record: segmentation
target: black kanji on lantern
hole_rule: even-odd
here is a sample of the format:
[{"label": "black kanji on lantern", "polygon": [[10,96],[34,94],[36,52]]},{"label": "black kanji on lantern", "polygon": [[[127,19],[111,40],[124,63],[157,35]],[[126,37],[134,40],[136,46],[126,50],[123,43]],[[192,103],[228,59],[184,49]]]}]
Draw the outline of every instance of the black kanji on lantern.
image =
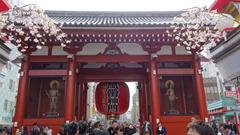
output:
[{"label": "black kanji on lantern", "polygon": [[108,112],[118,112],[118,95],[119,91],[118,93],[119,88],[118,83],[110,82],[106,85],[108,85],[107,90],[108,106],[107,104],[108,110]]}]

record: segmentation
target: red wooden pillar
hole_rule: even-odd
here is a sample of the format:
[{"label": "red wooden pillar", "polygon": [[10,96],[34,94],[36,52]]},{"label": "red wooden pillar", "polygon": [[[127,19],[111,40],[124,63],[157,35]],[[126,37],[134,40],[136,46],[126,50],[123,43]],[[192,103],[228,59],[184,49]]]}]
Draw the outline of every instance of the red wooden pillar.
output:
[{"label": "red wooden pillar", "polygon": [[86,120],[87,114],[87,108],[88,104],[87,100],[88,100],[87,96],[88,96],[87,94],[88,90],[88,86],[86,82],[85,85],[83,93],[83,104],[84,102],[83,106],[84,110],[83,108],[84,112],[83,111],[84,120]]},{"label": "red wooden pillar", "polygon": [[78,119],[81,120],[82,120],[82,96],[83,86],[83,82],[80,82],[79,85],[78,100]]},{"label": "red wooden pillar", "polygon": [[150,96],[151,114],[151,119],[153,135],[156,135],[157,123],[160,119],[160,98],[158,84],[157,66],[157,62],[155,58],[150,57],[149,66],[149,76],[150,92]]},{"label": "red wooden pillar", "polygon": [[69,122],[74,120],[75,110],[74,112],[75,108],[75,96],[76,80],[76,62],[74,58],[75,57],[71,58],[70,58],[68,62],[68,73],[67,80],[66,84],[67,82],[66,95],[65,112],[65,121],[68,121]]},{"label": "red wooden pillar", "polygon": [[25,113],[26,107],[27,92],[28,88],[28,83],[29,75],[28,77],[29,70],[28,72],[29,68],[29,61],[28,59],[24,60],[24,58],[22,61],[20,73],[20,76],[18,90],[16,106],[16,110],[15,115],[13,120],[14,124],[17,124],[15,125],[18,129],[21,125],[22,126]]},{"label": "red wooden pillar", "polygon": [[139,83],[138,86],[138,92],[139,96],[138,94],[139,104],[139,118],[140,126],[144,125],[143,124],[144,117],[143,108],[143,87],[142,83]]},{"label": "red wooden pillar", "polygon": [[203,119],[208,118],[208,114],[206,100],[204,89],[204,87],[202,75],[202,71],[200,63],[200,59],[196,54],[193,62],[194,68],[194,75],[196,87],[196,89],[198,100],[198,107],[200,118],[200,119],[205,120]]},{"label": "red wooden pillar", "polygon": [[81,95],[81,101],[80,99],[81,104],[80,102],[81,107],[79,108],[80,110],[79,109],[80,113],[80,119],[82,120],[86,120],[87,105],[87,92],[88,86],[87,88],[87,83],[82,83],[81,88],[81,93],[80,91]]}]

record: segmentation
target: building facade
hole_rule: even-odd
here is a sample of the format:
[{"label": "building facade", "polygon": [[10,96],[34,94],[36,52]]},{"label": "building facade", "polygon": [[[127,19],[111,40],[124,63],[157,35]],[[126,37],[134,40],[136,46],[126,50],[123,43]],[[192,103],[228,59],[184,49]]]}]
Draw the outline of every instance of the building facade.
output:
[{"label": "building facade", "polygon": [[202,64],[203,74],[204,86],[207,102],[208,104],[215,101],[219,101],[221,98],[221,94],[223,90],[223,83],[220,76],[219,72],[214,63],[210,62],[203,62]]},{"label": "building facade", "polygon": [[140,119],[139,112],[139,106],[140,108],[139,103],[139,93],[137,89],[136,92],[133,96],[132,99],[132,106],[131,113],[132,117],[131,115],[132,121],[132,123],[137,124],[139,123],[139,117]]},{"label": "building facade", "polygon": [[219,42],[216,46],[210,49],[210,57],[213,59],[217,66],[224,80],[225,89],[222,100],[214,104],[214,103],[209,105],[209,108],[212,108],[213,110],[211,113],[215,115],[221,114],[223,118],[223,121],[227,122],[231,121],[229,122],[239,123],[237,116],[239,117],[239,113],[240,107],[239,108],[240,94],[240,67],[239,69],[240,64],[239,60],[240,54],[240,43],[239,45],[240,40],[239,35],[240,37],[239,23],[237,23],[240,19],[239,8],[240,3],[239,1],[231,0],[216,0],[212,5],[209,10],[215,10],[219,12],[219,13],[223,13],[230,14],[235,20],[235,24],[229,28],[225,28],[226,31],[228,31],[227,38],[227,40],[223,40]]},{"label": "building facade", "polygon": [[[18,88],[19,74],[20,64],[14,61],[17,57],[21,55],[17,48],[14,44],[8,42],[6,38],[0,36],[0,94],[0,125],[11,125],[12,123],[12,118],[15,112],[16,102],[17,92]],[[1,1],[0,3],[0,14],[2,9],[5,9],[5,12],[14,6],[21,6],[22,4],[21,0],[9,0],[7,1]],[[5,8],[1,7],[2,6],[4,6],[4,3],[7,7]],[[1,17],[5,17],[0,15],[1,20]],[[0,29],[2,28],[0,25]]]},{"label": "building facade", "polygon": [[[183,13],[178,11],[166,12],[78,12],[50,11],[46,13],[58,23],[63,25],[62,30],[69,36],[67,37],[73,41],[66,46],[62,46],[51,37],[46,39],[46,45],[39,49],[32,49],[36,46],[28,41],[22,41],[25,49],[25,56],[22,63],[17,100],[16,112],[13,121],[16,129],[23,125],[31,128],[32,124],[36,122],[40,125],[50,126],[53,130],[53,134],[56,134],[63,123],[76,119],[86,118],[86,111],[81,113],[87,105],[86,102],[87,92],[86,82],[139,82],[142,84],[139,96],[139,101],[140,121],[150,121],[153,130],[157,128],[157,124],[160,120],[167,129],[169,134],[186,134],[186,127],[193,116],[199,119],[204,120],[208,117],[199,55],[195,53],[187,53],[187,49],[178,46],[174,38],[168,37],[166,31],[170,29],[174,17]],[[59,99],[56,106],[52,107],[52,103],[46,93],[57,89],[60,94],[51,98]],[[120,107],[120,104],[114,104],[114,107]],[[172,93],[175,93],[175,99],[172,98]],[[27,47],[29,44],[33,48]],[[154,131],[153,135],[157,135]],[[122,99],[126,98],[123,95]]]},{"label": "building facade", "polygon": [[20,68],[21,67],[17,64],[10,61],[14,59],[19,55],[19,53],[16,46],[12,44],[8,43],[5,43],[5,45],[11,49],[11,50],[8,55],[8,61],[4,62],[6,63],[0,63],[2,64],[0,72],[0,94],[0,125],[6,125],[4,124],[10,125],[12,122],[12,118],[15,112],[16,99],[18,86],[19,73],[18,72]]}]

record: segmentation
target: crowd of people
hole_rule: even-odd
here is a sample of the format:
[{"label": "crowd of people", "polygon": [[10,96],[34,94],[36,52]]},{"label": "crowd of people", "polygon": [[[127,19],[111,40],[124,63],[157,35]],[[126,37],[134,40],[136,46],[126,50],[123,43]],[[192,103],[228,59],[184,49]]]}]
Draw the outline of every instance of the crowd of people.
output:
[{"label": "crowd of people", "polygon": [[[75,121],[62,125],[58,133],[58,135],[140,135],[140,130],[143,135],[152,135],[153,132],[155,132],[159,135],[167,135],[167,130],[159,121],[157,128],[158,129],[152,130],[150,122],[144,122],[143,126],[141,127],[131,124],[127,123],[129,122],[119,123],[114,120],[115,121],[111,121],[110,126],[107,128],[104,127],[107,126],[103,124],[99,121],[93,122],[79,121]],[[237,135],[234,126],[229,124],[221,124],[217,126],[213,123],[210,124],[205,122],[194,119],[191,121],[186,128],[187,132],[187,135]],[[22,127],[16,131],[16,135],[52,135],[52,128],[40,126],[36,123],[35,122],[29,131],[26,127]],[[12,132],[11,128],[7,127],[3,127],[1,128],[0,129],[0,135],[12,135]]]},{"label": "crowd of people", "polygon": [[219,124],[219,126],[216,126],[215,122],[212,122],[211,124],[201,121],[195,120],[197,119],[192,119],[192,122],[189,123],[187,127],[187,135],[236,135],[237,131],[234,131],[234,128],[232,124]]},{"label": "crowd of people", "polygon": [[[138,135],[139,131],[137,126],[130,124],[127,122],[125,122],[121,124],[116,121],[112,121],[109,127],[108,128],[104,128],[104,126],[100,121],[92,122],[87,123],[86,121],[72,121],[74,122],[67,123],[61,126],[59,131],[58,134],[59,135]],[[34,123],[30,130],[26,129],[28,128],[24,126],[19,129],[18,130],[17,128],[16,135],[52,135],[52,129],[48,128],[50,127],[45,127],[41,126],[36,123]],[[12,131],[11,128],[5,127],[1,128],[0,129],[0,135],[12,135]]]},{"label": "crowd of people", "polygon": [[120,124],[116,121],[112,121],[110,127],[106,129],[103,124],[99,121],[93,123],[93,122],[86,123],[85,121],[82,121],[78,122],[72,122],[68,124],[63,125],[60,130],[59,133],[59,135],[86,135],[84,134],[93,135],[135,135],[133,134],[137,133],[137,127],[133,126],[133,125],[126,122]]}]

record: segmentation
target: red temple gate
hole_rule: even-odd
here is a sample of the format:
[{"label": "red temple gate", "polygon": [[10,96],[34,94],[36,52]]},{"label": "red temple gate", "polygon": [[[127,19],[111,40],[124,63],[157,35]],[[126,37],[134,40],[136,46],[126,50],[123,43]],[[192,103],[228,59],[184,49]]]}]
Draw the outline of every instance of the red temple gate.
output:
[{"label": "red temple gate", "polygon": [[17,99],[16,113],[13,120],[16,129],[23,125],[31,127],[36,122],[41,125],[52,127],[54,135],[58,132],[59,127],[64,123],[76,119],[86,119],[87,93],[88,89],[86,83],[90,81],[103,82],[109,81],[114,82],[135,81],[139,82],[140,121],[141,125],[146,120],[151,122],[154,132],[158,121],[161,121],[170,135],[182,134],[186,134],[186,126],[192,116],[202,120],[208,117],[207,111],[199,58],[196,54],[188,54],[185,48],[176,46],[176,41],[172,38],[168,37],[165,32],[170,26],[173,17],[180,14],[179,12],[128,13],[82,12],[70,12],[52,11],[46,13],[58,22],[63,24],[63,31],[67,33],[72,42],[69,46],[62,48],[55,40],[50,37],[46,40],[48,44],[40,50],[32,49],[25,54],[22,64]]}]

